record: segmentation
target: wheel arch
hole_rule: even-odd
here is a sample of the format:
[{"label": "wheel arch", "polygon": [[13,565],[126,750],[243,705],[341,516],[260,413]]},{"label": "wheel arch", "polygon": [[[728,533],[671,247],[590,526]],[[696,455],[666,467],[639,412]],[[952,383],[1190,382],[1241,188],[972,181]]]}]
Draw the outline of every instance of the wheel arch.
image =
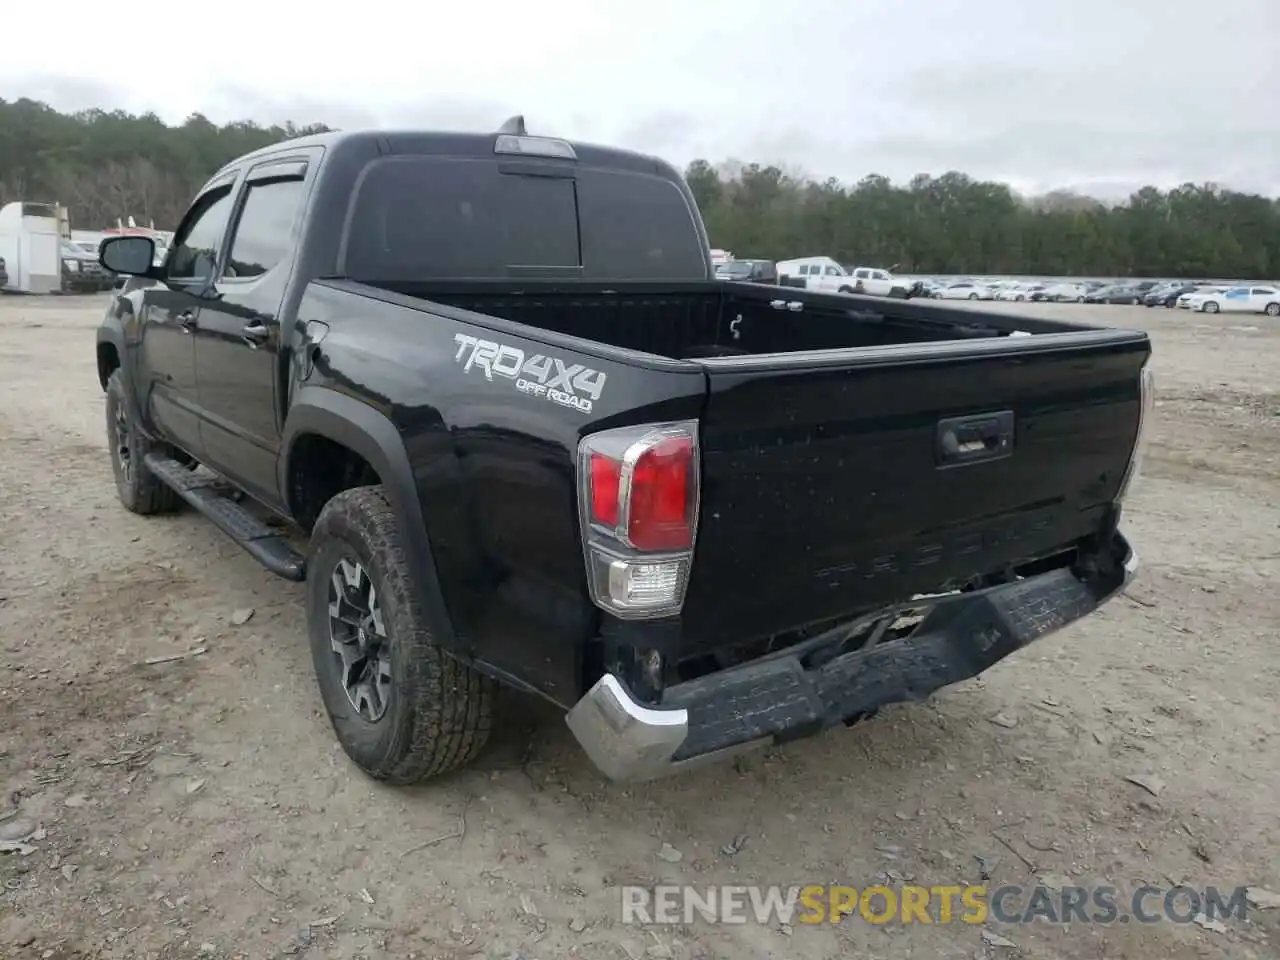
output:
[{"label": "wheel arch", "polygon": [[386,415],[363,401],[322,386],[304,387],[291,406],[285,424],[278,467],[279,488],[292,517],[296,519],[294,494],[291,488],[292,461],[305,437],[317,436],[346,448],[365,461],[375,472],[394,511],[416,593],[438,644],[452,655],[467,662],[471,652],[462,650],[445,603],[412,468],[401,434]]},{"label": "wheel arch", "polygon": [[99,384],[102,390],[106,391],[108,382],[112,373],[123,366],[124,352],[122,348],[122,337],[120,332],[108,327],[104,326],[99,328],[96,343],[96,361]]},{"label": "wheel arch", "polygon": [[97,374],[101,389],[105,395],[112,375],[118,371],[123,382],[124,394],[128,415],[134,427],[149,436],[152,431],[142,416],[143,404],[137,394],[131,373],[128,354],[124,345],[123,330],[109,324],[104,324],[98,330],[95,349]]}]

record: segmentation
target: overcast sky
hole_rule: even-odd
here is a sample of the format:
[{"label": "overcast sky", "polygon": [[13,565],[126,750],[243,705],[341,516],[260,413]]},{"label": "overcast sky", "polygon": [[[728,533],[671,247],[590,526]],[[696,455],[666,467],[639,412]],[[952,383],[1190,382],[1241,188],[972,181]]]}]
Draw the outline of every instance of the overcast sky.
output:
[{"label": "overcast sky", "polygon": [[128,20],[130,4],[14,2],[5,4],[0,98],[40,98],[63,110],[98,107],[154,112],[173,123],[198,110],[212,119],[490,130],[512,113],[524,112],[531,131],[632,147],[682,164],[695,157],[776,163],[811,175],[852,181],[875,171],[897,180],[955,169],[1034,192],[1066,186],[1109,197],[1146,182],[1164,186],[1206,180],[1280,196],[1280,0],[799,0],[794,4],[748,0],[477,0],[448,4],[363,0],[355,4],[222,0],[209,6],[135,2],[150,15]]}]

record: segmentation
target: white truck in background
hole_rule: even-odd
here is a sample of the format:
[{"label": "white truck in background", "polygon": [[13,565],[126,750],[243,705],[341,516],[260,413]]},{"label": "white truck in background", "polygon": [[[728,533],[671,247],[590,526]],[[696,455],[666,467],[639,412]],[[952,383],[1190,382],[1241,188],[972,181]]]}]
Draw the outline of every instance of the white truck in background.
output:
[{"label": "white truck in background", "polygon": [[904,298],[909,296],[913,286],[911,282],[896,278],[887,270],[859,266],[849,271],[832,258],[819,256],[778,262],[777,269],[780,285],[798,287],[816,291]]}]

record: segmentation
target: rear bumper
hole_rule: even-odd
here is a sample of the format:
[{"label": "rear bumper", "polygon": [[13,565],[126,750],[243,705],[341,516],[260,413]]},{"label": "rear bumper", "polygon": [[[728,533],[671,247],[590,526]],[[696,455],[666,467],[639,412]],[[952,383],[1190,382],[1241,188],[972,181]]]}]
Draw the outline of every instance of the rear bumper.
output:
[{"label": "rear bumper", "polygon": [[924,699],[941,688],[976,676],[1015,651],[1091,613],[1121,591],[1137,575],[1138,557],[1122,535],[1116,532],[1112,550],[1117,562],[1113,572],[1085,582],[1066,568],[937,603],[911,636],[848,652],[809,670],[794,656],[754,662],[667,688],[659,708],[637,703],[619,677],[606,673],[568,713],[567,723],[588,756],[606,777],[619,781],[648,780],[772,744],[805,736],[891,703]]}]

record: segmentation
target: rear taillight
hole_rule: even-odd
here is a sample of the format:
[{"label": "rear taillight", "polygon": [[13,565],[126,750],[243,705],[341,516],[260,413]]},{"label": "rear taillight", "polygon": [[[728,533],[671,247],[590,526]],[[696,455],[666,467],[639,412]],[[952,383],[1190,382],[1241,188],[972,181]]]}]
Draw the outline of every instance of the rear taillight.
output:
[{"label": "rear taillight", "polygon": [[699,495],[699,467],[697,421],[685,421],[619,428],[591,434],[580,442],[578,463],[581,515],[589,584],[594,603],[623,618],[643,618],[676,614],[683,604],[696,532]]},{"label": "rear taillight", "polygon": [[1140,376],[1140,402],[1138,422],[1134,443],[1129,462],[1115,498],[1117,502],[1123,501],[1128,495],[1134,482],[1140,474],[1154,408],[1154,400],[1155,388],[1149,358],[1144,364]]}]

